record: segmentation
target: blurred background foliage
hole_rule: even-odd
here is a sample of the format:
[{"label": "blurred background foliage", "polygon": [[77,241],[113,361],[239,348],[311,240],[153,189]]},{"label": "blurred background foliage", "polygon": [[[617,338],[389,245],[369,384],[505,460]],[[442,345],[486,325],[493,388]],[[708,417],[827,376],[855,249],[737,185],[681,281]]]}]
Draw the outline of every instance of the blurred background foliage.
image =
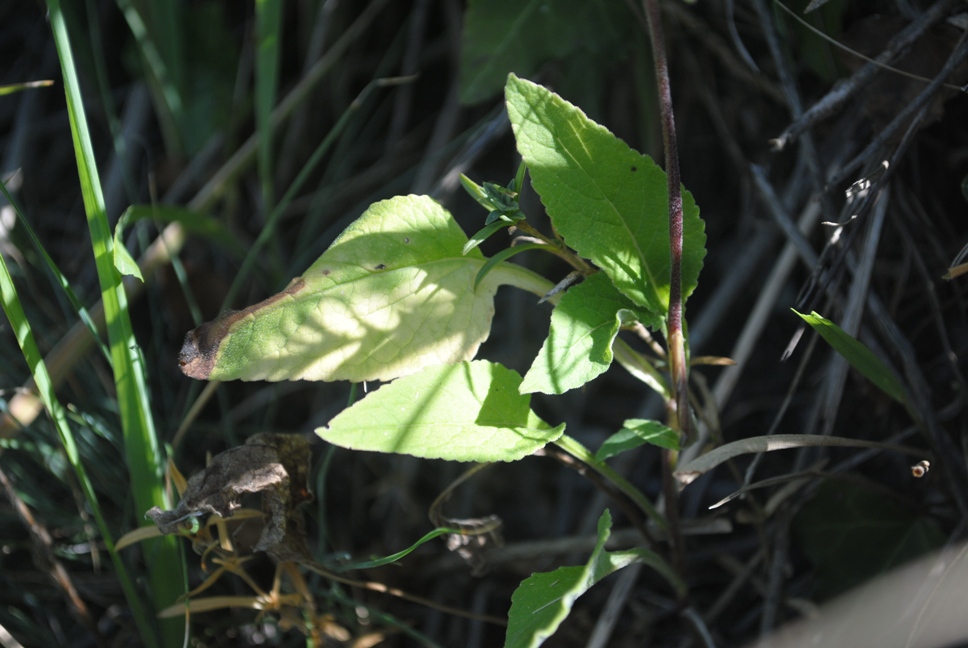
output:
[{"label": "blurred background foliage", "polygon": [[[705,476],[682,493],[683,520],[728,519],[733,531],[688,537],[689,599],[719,645],[739,645],[891,566],[966,533],[964,356],[968,349],[964,281],[939,279],[968,240],[968,211],[961,187],[968,170],[968,96],[949,89],[935,94],[892,135],[884,129],[927,85],[887,71],[807,127],[779,152],[768,142],[863,63],[814,31],[875,57],[896,33],[935,10],[939,17],[897,65],[931,79],[963,45],[953,1],[832,0],[808,14],[799,0],[785,5],[813,29],[763,0],[663,4],[684,184],[697,197],[709,239],[705,268],[688,310],[693,355],[733,356],[740,369],[702,368],[695,370],[696,404],[715,414],[712,442],[776,432],[826,433],[923,447],[933,470],[915,481],[902,454],[837,449],[779,452]],[[92,0],[65,6],[112,226],[129,205],[155,204],[186,208],[133,221],[121,237],[128,250],[151,260],[129,308],[149,371],[151,407],[161,441],[184,474],[196,472],[212,455],[263,431],[309,434],[346,406],[349,384],[223,384],[194,412],[204,386],[181,376],[175,359],[185,332],[227,308],[239,308],[273,294],[304,269],[373,201],[402,193],[431,194],[473,233],[486,215],[459,189],[458,174],[506,184],[519,165],[500,95],[508,71],[544,83],[641,151],[662,159],[651,59],[639,5],[618,0],[414,1],[170,2]],[[128,609],[49,420],[28,406],[28,371],[6,320],[0,322],[0,406],[4,413],[0,465],[11,483],[0,509],[0,628],[24,645],[140,645]],[[546,456],[491,467],[460,488],[445,508],[453,517],[501,516],[505,541],[479,577],[441,544],[428,544],[402,562],[359,575],[451,606],[502,618],[515,585],[530,573],[584,560],[601,508],[613,504],[577,473]],[[52,78],[54,86],[0,96],[2,178],[81,303],[91,308],[99,297],[54,46],[42,3],[11,0],[0,5],[0,86]],[[410,545],[431,528],[426,511],[462,466],[345,451],[316,443],[309,523],[316,557],[386,555]],[[145,512],[133,510],[112,379],[105,357],[96,348],[49,357],[87,470],[118,536],[137,525]],[[503,628],[312,577],[318,608],[330,616],[326,645],[414,645],[405,625],[440,645],[498,646]],[[42,352],[91,346],[74,331],[79,315],[53,278],[25,226],[7,205],[0,213],[0,250],[10,266]],[[661,404],[616,368],[567,398],[535,398],[538,414],[594,448],[627,418],[661,418]],[[805,334],[790,360],[780,358],[800,326],[790,307],[823,312],[876,349],[916,395],[916,421]],[[692,640],[671,593],[644,571],[629,588],[608,646],[679,645]],[[501,292],[493,332],[480,354],[524,371],[546,334],[549,309],[525,294]],[[193,646],[298,645],[301,634],[242,607],[192,616]],[[582,598],[553,645],[586,645],[613,588],[611,579]],[[660,493],[660,452],[645,447],[614,464],[651,496]],[[52,577],[51,556],[61,562],[88,609],[86,618]],[[783,261],[786,222],[800,218],[804,233],[792,261]],[[552,260],[524,255],[517,258],[557,282],[567,271]],[[706,508],[748,482],[775,480],[711,512]],[[864,176],[872,179],[860,202],[845,203],[845,190]],[[260,557],[248,572],[269,588],[273,565]],[[529,218],[542,225],[541,205],[532,193],[522,197]],[[123,550],[134,574],[143,574],[145,557],[135,548]],[[198,558],[185,549],[188,586],[199,583]],[[216,585],[223,594],[245,594],[245,584],[225,577]],[[962,53],[948,84],[968,82]],[[16,512],[15,501],[32,510],[32,523]],[[492,240],[483,249],[493,255],[505,242]]]}]

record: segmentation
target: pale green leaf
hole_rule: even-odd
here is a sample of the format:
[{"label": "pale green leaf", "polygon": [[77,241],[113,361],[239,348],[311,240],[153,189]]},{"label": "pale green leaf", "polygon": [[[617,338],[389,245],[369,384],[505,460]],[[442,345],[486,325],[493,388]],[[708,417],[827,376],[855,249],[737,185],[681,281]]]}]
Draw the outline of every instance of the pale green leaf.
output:
[{"label": "pale green leaf", "polygon": [[180,358],[183,372],[194,378],[220,380],[387,380],[428,367],[471,359],[488,335],[493,314],[493,296],[501,280],[498,274],[486,278],[475,290],[474,281],[485,260],[477,249],[461,255],[467,238],[448,211],[425,196],[404,196],[376,203],[347,228],[315,263],[282,292],[242,311],[230,312],[188,334]]},{"label": "pale green leaf", "polygon": [[130,254],[121,238],[122,229],[119,223],[115,231],[113,250],[113,259],[115,268],[123,275],[132,276],[143,282],[143,277],[137,262]]},{"label": "pale green leaf", "polygon": [[317,429],[317,434],[330,443],[349,449],[413,455],[417,457],[477,462],[514,461],[531,454],[562,434],[564,425],[553,428],[535,415],[529,407],[530,397],[517,392],[521,379],[517,373],[500,365],[484,361],[473,361],[454,365],[429,367],[415,374],[398,379],[381,387],[339,414],[324,428]]},{"label": "pale green leaf", "polygon": [[814,312],[807,316],[793,310],[858,371],[885,393],[900,403],[906,405],[907,401],[904,386],[891,370],[868,348],[862,343],[848,334],[831,321]]},{"label": "pale green leaf", "polygon": [[677,432],[655,420],[629,419],[623,423],[623,428],[608,438],[602,445],[596,454],[596,459],[603,460],[645,444],[652,444],[670,450],[679,450],[679,436]]},{"label": "pale green leaf", "polygon": [[128,276],[132,276],[143,282],[143,277],[138,264],[126,248],[123,238],[123,232],[127,225],[132,208],[130,206],[122,215],[119,219],[115,227],[113,246],[113,261],[115,267],[121,275]]},{"label": "pale green leaf", "polygon": [[584,57],[609,58],[624,44],[623,33],[630,24],[630,15],[623,3],[604,0],[470,0],[466,11],[460,71],[461,103],[472,104],[485,100],[499,93],[509,72],[528,75],[535,71],[542,62],[574,52]]},{"label": "pale green leaf", "polygon": [[551,394],[559,394],[585,384],[607,370],[613,359],[612,344],[622,324],[623,315],[628,316],[635,305],[615,289],[608,277],[602,273],[597,273],[566,292],[552,313],[549,334],[524,380],[520,389],[526,393],[540,392]]},{"label": "pale green leaf", "polygon": [[[619,291],[663,320],[668,309],[671,264],[667,184],[666,175],[650,158],[635,151],[603,127],[588,119],[582,111],[540,86],[510,74],[506,85],[507,106],[520,153],[529,167],[533,184],[556,228],[570,247],[602,268]],[[683,191],[684,250],[682,261],[682,290],[684,300],[695,289],[705,253],[705,231],[691,193]]]}]

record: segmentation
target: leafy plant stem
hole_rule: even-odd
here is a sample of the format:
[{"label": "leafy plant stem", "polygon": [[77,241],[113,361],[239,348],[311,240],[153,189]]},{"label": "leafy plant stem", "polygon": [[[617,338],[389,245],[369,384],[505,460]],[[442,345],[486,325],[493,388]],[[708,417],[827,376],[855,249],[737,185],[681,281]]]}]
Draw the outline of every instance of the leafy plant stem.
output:
[{"label": "leafy plant stem", "polygon": [[634,502],[662,531],[669,532],[670,528],[667,521],[645,496],[642,492],[604,462],[597,459],[591,452],[575,439],[563,433],[554,443],[561,449],[588,466],[611,483]]},{"label": "leafy plant stem", "polygon": [[558,237],[551,239],[546,236],[525,221],[519,221],[514,225],[520,230],[529,236],[536,238],[550,246],[551,251],[586,276],[595,271],[586,261],[566,247]]}]

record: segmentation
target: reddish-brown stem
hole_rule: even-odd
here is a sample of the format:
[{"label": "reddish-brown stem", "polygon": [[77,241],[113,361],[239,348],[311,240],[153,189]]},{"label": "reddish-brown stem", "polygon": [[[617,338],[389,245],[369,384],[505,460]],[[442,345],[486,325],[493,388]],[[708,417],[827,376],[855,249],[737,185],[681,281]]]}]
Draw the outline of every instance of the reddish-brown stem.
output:
[{"label": "reddish-brown stem", "polygon": [[655,67],[668,184],[671,267],[669,307],[667,325],[670,366],[675,403],[670,403],[675,409],[679,430],[687,434],[690,429],[687,394],[688,369],[685,357],[682,317],[683,311],[681,281],[681,269],[683,242],[683,212],[675,124],[660,8],[657,0],[643,0],[652,44],[652,50]]},{"label": "reddish-brown stem", "polygon": [[[650,36],[655,69],[668,183],[670,245],[671,261],[670,292],[667,326],[668,355],[671,377],[672,398],[668,404],[670,425],[676,427],[688,437],[691,431],[688,404],[688,368],[685,356],[685,344],[683,332],[681,274],[683,239],[683,214],[675,124],[660,8],[657,0],[643,0]],[[681,572],[683,565],[682,537],[679,533],[677,491],[672,479],[672,456],[667,456],[664,463],[663,478],[667,518],[670,524],[674,566]]]}]

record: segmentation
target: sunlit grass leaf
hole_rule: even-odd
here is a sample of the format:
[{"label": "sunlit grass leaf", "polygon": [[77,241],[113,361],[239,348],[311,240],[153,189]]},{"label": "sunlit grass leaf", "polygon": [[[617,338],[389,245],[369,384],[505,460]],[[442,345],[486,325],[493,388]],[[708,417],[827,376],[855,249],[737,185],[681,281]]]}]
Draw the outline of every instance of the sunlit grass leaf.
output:
[{"label": "sunlit grass leaf", "polygon": [[805,315],[793,310],[858,371],[889,396],[902,404],[907,405],[906,393],[903,385],[890,369],[861,342],[849,335],[838,326],[815,312]]},{"label": "sunlit grass leaf", "polygon": [[596,459],[603,460],[645,444],[652,444],[670,450],[679,450],[679,437],[678,433],[657,421],[638,419],[628,419],[623,423],[623,428],[608,438],[596,453]]},{"label": "sunlit grass leaf", "polygon": [[[92,144],[66,22],[58,0],[48,0],[47,4],[62,73],[79,179],[103,303],[119,417],[125,443],[125,454],[135,509],[142,513],[154,505],[164,505],[166,499],[161,480],[161,462],[154,422],[151,412],[145,363],[131,325],[126,293],[120,276],[113,265],[112,235],[105,211],[105,204]],[[156,605],[160,606],[176,598],[182,587],[180,576],[180,557],[173,540],[164,538],[149,543],[148,547],[154,554],[148,564],[150,582]],[[181,629],[174,624],[162,624],[163,641],[171,646],[182,636]],[[148,620],[140,622],[142,640],[154,644],[156,639],[145,630]]]},{"label": "sunlit grass leaf", "polygon": [[[615,287],[641,307],[647,308],[656,318],[664,319],[668,309],[671,266],[667,182],[665,174],[652,159],[633,150],[602,126],[588,119],[582,111],[544,88],[511,74],[508,79],[506,89],[508,111],[520,153],[528,165],[533,184],[556,228],[568,245],[582,256],[590,259],[610,277]],[[698,208],[689,192],[683,192],[683,227],[682,290],[684,300],[696,287],[704,256],[706,237]]]},{"label": "sunlit grass leaf", "polygon": [[924,451],[910,447],[865,440],[827,435],[780,434],[745,438],[719,446],[708,452],[697,457],[685,465],[680,465],[673,474],[682,487],[692,483],[696,478],[728,460],[741,455],[807,447],[852,447],[875,448],[906,453],[915,456],[922,456]]},{"label": "sunlit grass leaf", "polygon": [[505,644],[505,648],[532,648],[540,645],[555,632],[561,623],[568,615],[576,599],[602,579],[620,569],[636,562],[642,562],[656,569],[678,591],[683,592],[685,587],[658,556],[644,549],[614,552],[607,552],[603,549],[609,537],[612,523],[610,512],[606,509],[598,521],[598,541],[586,565],[562,567],[551,572],[534,574],[519,585],[513,595]]},{"label": "sunlit grass leaf", "polygon": [[552,428],[530,410],[530,396],[518,393],[521,378],[517,373],[498,364],[480,360],[453,365],[430,367],[381,387],[342,412],[317,432],[326,441],[345,448],[462,461],[512,461],[527,456],[562,434],[565,425]]},{"label": "sunlit grass leaf", "polygon": [[552,313],[549,334],[530,369],[525,376],[521,388],[524,393],[540,392],[551,394],[560,394],[585,384],[606,371],[613,360],[612,344],[625,318],[634,320],[633,310],[637,306],[616,290],[605,273],[597,273],[566,292]]},{"label": "sunlit grass leaf", "polygon": [[39,81],[35,81],[5,85],[0,85],[0,96],[12,94],[26,90],[35,88],[48,87],[54,84],[54,80],[41,80]]},{"label": "sunlit grass leaf", "polygon": [[623,32],[629,23],[630,14],[623,4],[599,0],[471,0],[466,11],[460,71],[460,101],[466,104],[477,103],[498,94],[509,71],[526,76],[537,70],[540,63],[575,52],[585,57],[611,57],[623,41]]},{"label": "sunlit grass leaf", "polygon": [[477,249],[462,255],[467,238],[448,211],[426,196],[403,196],[375,203],[339,236],[330,248],[283,292],[244,310],[228,313],[190,333],[180,357],[184,373],[194,378],[220,380],[387,380],[417,371],[424,367],[470,360],[488,335],[494,310],[493,297],[500,280],[491,276],[475,288],[474,280],[485,260]]},{"label": "sunlit grass leaf", "polygon": [[144,280],[137,261],[131,256],[124,243],[122,235],[123,231],[123,224],[120,219],[115,229],[113,252],[113,259],[115,267],[122,275],[132,276],[141,281]]}]

